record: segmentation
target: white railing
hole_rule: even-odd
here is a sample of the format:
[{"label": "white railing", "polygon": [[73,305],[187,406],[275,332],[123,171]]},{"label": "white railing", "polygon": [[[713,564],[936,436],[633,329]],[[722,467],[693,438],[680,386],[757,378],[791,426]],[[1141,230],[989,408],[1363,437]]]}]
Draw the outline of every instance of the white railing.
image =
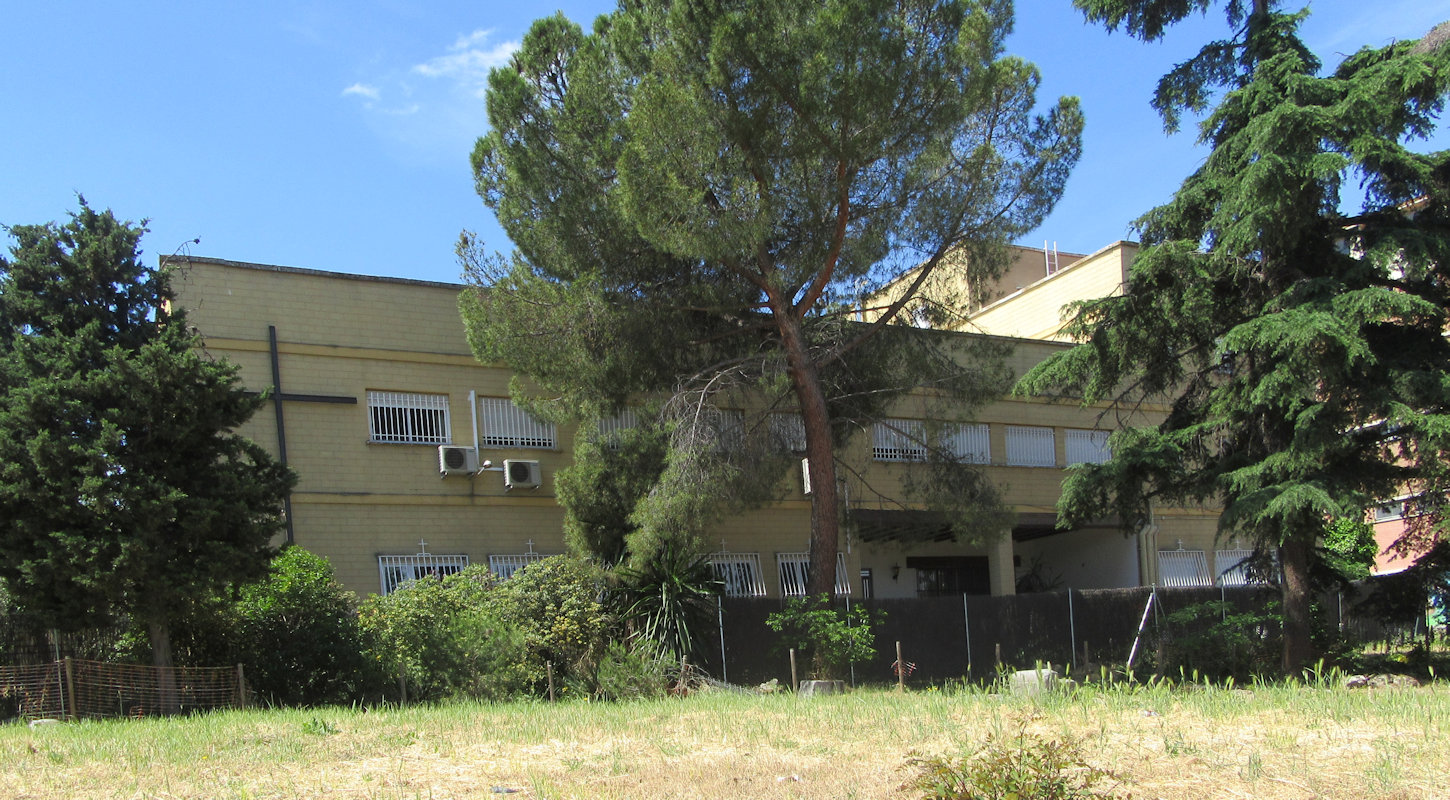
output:
[{"label": "white railing", "polygon": [[1204,586],[1214,586],[1214,580],[1208,570],[1205,551],[1198,550],[1169,550],[1159,552],[1159,585],[1172,588]]},{"label": "white railing", "polygon": [[554,424],[537,421],[507,398],[479,398],[480,423],[482,427],[480,444],[484,447],[508,448],[556,449],[557,437]]},{"label": "white railing", "polygon": [[1013,466],[1048,467],[1056,466],[1054,430],[1050,427],[1008,425],[1006,429],[1006,454],[1007,464]]},{"label": "white railing", "polygon": [[501,581],[512,577],[518,571],[530,565],[549,557],[547,554],[534,553],[524,554],[489,555],[489,568]]},{"label": "white railing", "polygon": [[449,555],[418,554],[414,555],[378,555],[380,575],[381,594],[386,595],[406,584],[425,577],[443,578],[460,572],[468,566],[469,560],[466,555]]},{"label": "white railing", "polygon": [[758,553],[721,553],[710,554],[707,558],[715,578],[723,583],[723,594],[728,597],[758,597],[765,596],[766,592],[761,572]]},{"label": "white railing", "polygon": [[[806,593],[809,557],[807,553],[777,553],[776,559],[782,594],[787,597],[804,597]],[[834,591],[837,596],[851,595],[851,583],[846,568],[844,553],[837,553]]]},{"label": "white railing", "polygon": [[979,423],[977,424],[952,424],[945,427],[942,434],[943,446],[953,457],[969,463],[982,464],[990,464],[991,458],[989,425]]},{"label": "white railing", "polygon": [[927,460],[927,449],[925,442],[924,426],[922,420],[893,418],[876,422],[873,427],[873,459],[879,461],[894,461],[898,462],[923,461]]},{"label": "white railing", "polygon": [[385,443],[446,444],[451,442],[447,395],[380,391],[368,391],[369,423],[370,441]]},{"label": "white railing", "polygon": [[1064,432],[1066,464],[1070,465],[1082,463],[1104,463],[1110,459],[1111,454],[1107,444],[1109,433],[1105,431],[1069,429]]}]

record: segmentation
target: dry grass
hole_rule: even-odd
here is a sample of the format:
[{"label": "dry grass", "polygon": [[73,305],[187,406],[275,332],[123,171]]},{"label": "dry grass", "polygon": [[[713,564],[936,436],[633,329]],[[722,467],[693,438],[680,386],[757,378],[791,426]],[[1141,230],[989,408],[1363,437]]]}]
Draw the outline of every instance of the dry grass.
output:
[{"label": "dry grass", "polygon": [[457,705],[377,711],[340,710],[231,712],[187,719],[0,728],[0,796],[11,798],[535,798],[912,798],[902,787],[912,754],[962,753],[993,731],[1011,733],[1025,719],[1030,732],[1045,737],[1075,736],[1088,762],[1123,777],[1120,793],[1138,798],[1450,798],[1450,696],[1441,685],[1421,689],[1352,691],[1312,687],[1172,692],[1162,688],[1091,690],[1036,701],[978,693],[860,693],[834,698],[711,695],[622,705],[572,704]]}]

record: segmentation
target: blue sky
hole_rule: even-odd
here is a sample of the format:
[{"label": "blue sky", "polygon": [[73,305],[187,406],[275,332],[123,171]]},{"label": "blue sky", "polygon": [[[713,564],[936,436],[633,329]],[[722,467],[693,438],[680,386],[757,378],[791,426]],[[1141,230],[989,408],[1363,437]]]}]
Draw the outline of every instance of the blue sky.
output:
[{"label": "blue sky", "polygon": [[[486,125],[483,92],[488,69],[504,62],[533,19],[560,10],[585,26],[613,6],[608,2],[522,3],[377,0],[245,3],[62,0],[52,3],[11,3],[4,14],[7,40],[0,53],[0,224],[25,224],[65,218],[79,194],[127,219],[149,218],[151,231],[143,241],[148,262],[177,251],[233,260],[445,281],[459,279],[453,245],[462,229],[476,230],[491,248],[508,249],[502,232],[474,193],[467,154]],[[1050,220],[1022,243],[1053,241],[1064,251],[1089,252],[1128,235],[1130,221],[1167,198],[1203,157],[1192,126],[1169,138],[1148,103],[1156,78],[1223,30],[1219,12],[1175,30],[1165,42],[1147,45],[1085,25],[1067,0],[1019,0],[1017,27],[1007,49],[1037,64],[1043,72],[1042,100],[1068,94],[1081,96],[1087,119],[1084,156]],[[1450,0],[1391,0],[1375,3],[1315,2],[1303,35],[1329,66],[1358,47],[1417,37],[1450,15]],[[1450,147],[1444,125],[1428,149]]]}]

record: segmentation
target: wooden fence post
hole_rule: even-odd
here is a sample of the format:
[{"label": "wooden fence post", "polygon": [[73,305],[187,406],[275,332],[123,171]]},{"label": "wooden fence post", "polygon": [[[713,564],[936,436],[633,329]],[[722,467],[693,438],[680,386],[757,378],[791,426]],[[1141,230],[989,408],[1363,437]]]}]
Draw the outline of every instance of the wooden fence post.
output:
[{"label": "wooden fence post", "polygon": [[905,667],[903,659],[902,644],[898,639],[895,644],[896,646],[896,657],[897,687],[898,691],[904,692],[904,681]]},{"label": "wooden fence post", "polygon": [[791,690],[794,692],[799,690],[799,683],[797,673],[796,648],[790,648],[789,654],[791,677]]},{"label": "wooden fence post", "polygon": [[550,702],[555,702],[555,691],[554,678],[552,666],[552,661],[546,663],[546,667],[548,687],[548,697]]},{"label": "wooden fence post", "polygon": [[64,708],[62,717],[67,716],[73,719],[79,719],[75,698],[75,684],[72,658],[68,656],[64,660],[64,668],[65,696],[68,701],[68,714]]},{"label": "wooden fence post", "polygon": [[236,667],[238,694],[238,708],[244,710],[247,708],[247,694],[244,670],[244,665],[239,662]]}]

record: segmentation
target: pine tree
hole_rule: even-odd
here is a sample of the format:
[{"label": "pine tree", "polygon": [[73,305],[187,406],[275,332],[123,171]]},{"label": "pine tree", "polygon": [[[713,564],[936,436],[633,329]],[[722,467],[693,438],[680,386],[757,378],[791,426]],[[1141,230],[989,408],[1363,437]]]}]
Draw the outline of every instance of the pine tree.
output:
[{"label": "pine tree", "polygon": [[282,500],[294,477],[259,447],[234,432],[263,401],[241,390],[237,366],[207,357],[181,311],[171,307],[168,274],[142,266],[137,249],[145,229],[91,208],[83,201],[68,223],[14,226],[10,260],[0,257],[0,575],[20,603],[58,629],[76,630],[125,614],[149,629],[155,664],[170,665],[169,620],[173,612],[191,599],[264,574],[272,551],[269,542],[282,523]]},{"label": "pine tree", "polygon": [[[897,323],[914,295],[907,290],[870,325],[851,321],[853,302],[873,286],[920,264],[923,282],[952,255],[961,255],[984,280],[1004,262],[1004,243],[1036,226],[1054,203],[1078,154],[1082,119],[1072,98],[1034,118],[1035,67],[1001,53],[1011,25],[1011,4],[994,0],[783,0],[779,3],[630,1],[598,20],[589,36],[560,15],[536,22],[510,67],[493,72],[487,99],[491,128],[473,153],[477,188],[518,249],[510,260],[482,258],[467,236],[462,247],[478,292],[464,294],[464,312],[477,356],[521,371],[552,404],[534,403],[534,411],[585,419],[612,414],[630,397],[661,402],[671,441],[657,480],[632,513],[634,553],[656,550],[658,537],[699,530],[725,506],[761,502],[773,495],[786,468],[802,456],[771,458],[772,419],[767,413],[736,419],[722,406],[798,414],[813,493],[808,592],[830,593],[841,527],[835,451],[901,395],[928,382],[959,416],[1003,385],[1000,364],[972,359],[961,337],[927,336]],[[999,536],[1000,519],[973,527],[971,514],[995,507],[990,485],[964,466],[946,471],[956,488],[935,494],[958,502],[961,535]]]},{"label": "pine tree", "polygon": [[[1306,12],[1285,13],[1269,0],[1227,3],[1232,38],[1211,43],[1161,80],[1154,101],[1171,131],[1184,111],[1207,112],[1200,135],[1212,152],[1170,201],[1137,221],[1143,241],[1124,296],[1076,304],[1071,331],[1083,344],[1037,366],[1018,386],[1019,393],[1076,395],[1086,403],[1165,400],[1170,408],[1162,424],[1115,433],[1110,463],[1078,469],[1067,479],[1059,508],[1064,524],[1113,512],[1126,521],[1149,519],[1154,504],[1222,503],[1221,532],[1252,537],[1282,568],[1285,670],[1294,675],[1312,658],[1310,570],[1320,535],[1333,517],[1360,517],[1372,501],[1407,491],[1438,499],[1450,450],[1450,349],[1446,343],[1450,254],[1450,154],[1413,152],[1409,144],[1433,132],[1450,82],[1450,51],[1409,42],[1355,52],[1327,75],[1296,34]],[[1208,0],[1077,0],[1089,19],[1149,41],[1195,10],[1207,10]],[[1358,178],[1367,192],[1362,211],[1341,212],[1342,185]]]}]

